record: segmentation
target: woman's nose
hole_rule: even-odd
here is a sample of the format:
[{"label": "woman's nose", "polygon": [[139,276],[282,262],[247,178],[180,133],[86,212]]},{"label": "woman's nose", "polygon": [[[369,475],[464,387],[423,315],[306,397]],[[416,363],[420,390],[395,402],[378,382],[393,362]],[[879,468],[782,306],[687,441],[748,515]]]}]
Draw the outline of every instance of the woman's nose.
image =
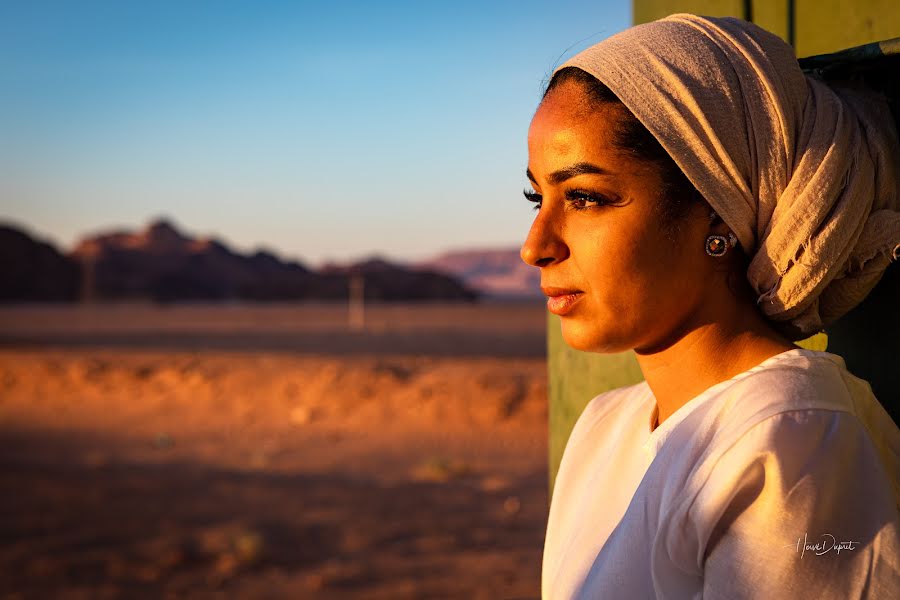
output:
[{"label": "woman's nose", "polygon": [[520,257],[528,265],[539,267],[544,267],[563,260],[568,256],[568,249],[556,230],[555,225],[548,212],[543,214],[539,212],[532,225],[525,241],[520,251]]}]

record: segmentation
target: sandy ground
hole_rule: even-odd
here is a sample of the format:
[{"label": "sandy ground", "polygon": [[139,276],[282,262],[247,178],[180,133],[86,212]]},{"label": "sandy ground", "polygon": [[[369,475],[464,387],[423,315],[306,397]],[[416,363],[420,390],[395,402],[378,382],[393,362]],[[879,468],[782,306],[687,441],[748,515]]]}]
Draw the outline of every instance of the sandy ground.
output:
[{"label": "sandy ground", "polygon": [[[194,307],[123,307],[82,309],[15,307],[0,311],[0,598],[537,598],[547,501],[546,362],[523,348],[524,339],[539,340],[545,318],[541,307],[382,307],[367,314],[367,330],[348,331],[340,309],[281,307]],[[313,333],[331,341],[330,352],[318,352],[306,342],[283,342]],[[463,342],[454,347],[446,342],[449,329]],[[251,349],[239,349],[243,335]]]}]

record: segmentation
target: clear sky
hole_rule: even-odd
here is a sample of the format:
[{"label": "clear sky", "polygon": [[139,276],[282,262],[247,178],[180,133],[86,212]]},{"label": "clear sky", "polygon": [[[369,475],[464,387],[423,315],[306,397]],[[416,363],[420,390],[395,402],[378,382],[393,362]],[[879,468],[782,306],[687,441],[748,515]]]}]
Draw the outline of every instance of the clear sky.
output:
[{"label": "clear sky", "polygon": [[631,6],[629,1],[341,1],[88,1],[1,0],[0,5],[0,221],[13,221],[66,250],[82,235],[117,227],[138,228],[157,216],[168,216],[191,234],[220,236],[241,250],[264,247],[311,264],[378,254],[415,261],[452,248],[518,246],[534,215],[524,198],[527,126],[547,76],[563,58],[630,25]]}]

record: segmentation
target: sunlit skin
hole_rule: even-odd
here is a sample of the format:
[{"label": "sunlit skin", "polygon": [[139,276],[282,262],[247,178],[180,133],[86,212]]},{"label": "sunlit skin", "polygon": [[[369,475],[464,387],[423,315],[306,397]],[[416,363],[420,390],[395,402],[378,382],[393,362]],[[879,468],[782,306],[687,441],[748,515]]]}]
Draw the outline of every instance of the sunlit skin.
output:
[{"label": "sunlit skin", "polygon": [[[625,114],[619,105],[589,103],[579,83],[569,82],[556,87],[541,104],[532,120],[528,138],[529,159],[528,174],[539,208],[521,252],[522,260],[541,269],[541,287],[549,297],[548,308],[560,314],[563,337],[569,345],[579,350],[607,353],[635,350],[642,371],[657,401],[660,423],[698,393],[795,346],[777,333],[757,311],[749,290],[729,284],[729,272],[741,268],[739,256],[709,257],[703,249],[707,235],[728,233],[726,224],[710,218],[710,207],[698,202],[676,228],[666,228],[658,208],[665,200],[658,168],[614,147],[615,124]],[[731,279],[745,283],[742,275]]]}]

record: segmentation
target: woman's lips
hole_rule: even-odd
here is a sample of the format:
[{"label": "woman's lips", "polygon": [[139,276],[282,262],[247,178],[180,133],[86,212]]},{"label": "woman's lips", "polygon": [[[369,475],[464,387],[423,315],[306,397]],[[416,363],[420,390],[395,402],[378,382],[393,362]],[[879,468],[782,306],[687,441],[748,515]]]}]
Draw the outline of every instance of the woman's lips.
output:
[{"label": "woman's lips", "polygon": [[548,296],[547,307],[550,312],[559,316],[563,316],[572,310],[577,303],[584,295],[582,291],[570,289],[542,287],[543,293]]}]

